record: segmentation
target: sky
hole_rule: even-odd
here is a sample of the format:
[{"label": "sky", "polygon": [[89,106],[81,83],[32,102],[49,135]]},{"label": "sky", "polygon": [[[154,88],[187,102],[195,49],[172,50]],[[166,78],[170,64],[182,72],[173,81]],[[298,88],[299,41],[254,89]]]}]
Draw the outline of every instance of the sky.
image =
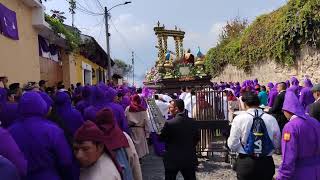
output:
[{"label": "sky", "polygon": [[[137,85],[141,85],[145,74],[154,65],[157,58],[157,50],[155,47],[157,44],[157,39],[154,33],[153,28],[159,20],[168,29],[174,29],[175,26],[186,32],[184,43],[184,49],[190,49],[195,54],[199,45],[203,54],[216,45],[220,32],[225,24],[236,17],[245,18],[251,22],[259,15],[271,12],[285,4],[288,0],[188,0],[132,0],[132,3],[114,8],[110,11],[111,17],[109,22],[111,57],[123,60],[127,63],[131,63],[132,51],[134,51],[135,57],[135,81]],[[105,50],[106,48],[106,34],[104,17],[96,15],[92,16],[77,10],[75,17],[75,26],[80,29],[83,34],[86,34],[94,37]],[[77,6],[83,9],[98,13],[104,13],[102,7],[110,7],[126,1],[123,0],[77,0]],[[67,19],[65,23],[71,25],[71,15],[68,10],[68,0],[48,0],[44,4],[48,13],[52,9],[65,12]],[[175,51],[173,37],[168,40],[168,49]],[[129,78],[129,82],[132,82],[132,74]],[[99,1],[102,6],[99,5]]]}]

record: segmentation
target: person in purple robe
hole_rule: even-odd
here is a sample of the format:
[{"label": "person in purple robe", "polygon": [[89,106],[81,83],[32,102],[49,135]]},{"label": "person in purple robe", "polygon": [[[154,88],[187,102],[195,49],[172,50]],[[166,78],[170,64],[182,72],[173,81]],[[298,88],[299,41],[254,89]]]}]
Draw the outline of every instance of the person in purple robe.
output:
[{"label": "person in purple robe", "polygon": [[267,92],[269,93],[272,89],[274,86],[275,85],[271,82],[270,81],[267,85]]},{"label": "person in purple robe", "polygon": [[283,110],[286,117],[289,121],[285,126],[283,130],[282,141],[282,160],[283,160],[278,172],[277,180],[315,180],[320,179],[320,123],[316,120],[305,114],[304,108],[299,102],[297,97],[292,91],[288,91],[285,96],[285,102],[284,100]]},{"label": "person in purple robe", "polygon": [[[0,127],[0,156],[2,156],[12,162],[15,166],[20,176],[23,177],[27,174],[27,162],[23,154],[20,150],[16,143],[8,131]],[[0,176],[1,178],[1,173]]]},{"label": "person in purple robe", "polygon": [[130,97],[131,96],[128,88],[126,87],[121,87],[123,88],[118,91],[123,94],[123,96],[120,102],[120,104],[124,109],[130,105],[131,104]]},{"label": "person in purple robe", "polygon": [[278,96],[277,85],[275,86],[269,91],[268,98],[268,106],[271,107],[272,107],[274,103],[277,96]]},{"label": "person in purple robe", "polygon": [[115,99],[117,95],[117,91],[114,89],[110,87],[109,87],[107,91],[107,96],[106,98],[107,106],[113,111],[114,115],[115,118],[121,130],[129,134],[131,134],[130,133],[126,117],[125,116],[125,111],[123,107],[119,104],[115,102]]},{"label": "person in purple robe", "polygon": [[235,88],[234,93],[235,91],[235,96],[237,97],[241,97],[240,96],[241,87],[239,82],[236,82]]},{"label": "person in purple robe", "polygon": [[8,102],[7,100],[8,94],[6,89],[2,88],[0,88],[0,126],[6,128],[8,128],[14,121],[14,120],[18,118],[18,113],[17,108],[18,110],[18,104],[15,102]]},{"label": "person in purple robe", "polygon": [[104,108],[106,108],[109,106],[106,106],[106,94],[103,90],[103,89],[97,86],[93,86],[91,89],[91,93],[92,93],[91,97],[92,103],[89,107],[85,108],[84,111],[83,116],[85,121],[89,120],[94,121],[96,116],[96,113],[100,110]]},{"label": "person in purple robe", "polygon": [[81,93],[82,99],[77,103],[75,108],[79,111],[80,111],[83,116],[84,110],[84,109],[90,106],[92,102],[91,101],[92,94],[91,90],[92,91],[90,86],[84,86]]},{"label": "person in purple robe", "polygon": [[45,102],[37,92],[25,92],[20,99],[18,107],[19,117],[11,127],[10,125],[9,131],[27,160],[28,162],[28,168],[27,175],[23,180],[72,180],[80,177],[73,177],[72,168],[72,153],[62,130],[55,124],[44,118],[47,112],[47,106]]},{"label": "person in purple robe", "polygon": [[288,80],[285,81],[287,88],[290,88],[290,81]]},{"label": "person in purple robe", "polygon": [[257,78],[256,77],[253,81],[253,86],[255,86],[259,85],[260,86],[259,82]]},{"label": "person in purple robe", "polygon": [[0,155],[0,173],[1,179],[8,180],[20,180],[20,177],[18,173],[17,169],[12,162],[7,159],[4,157]]},{"label": "person in purple robe", "polygon": [[314,97],[311,88],[312,90],[313,85],[310,79],[305,79],[304,82],[304,88],[301,90],[299,98],[299,101],[304,108],[306,112],[309,112],[309,108],[308,110],[310,104],[312,104],[315,100],[315,98]]},{"label": "person in purple robe", "polygon": [[287,91],[291,91],[295,93],[298,98],[299,98],[300,92],[299,82],[297,78],[295,77],[291,77],[290,82],[291,82],[291,86],[287,89]]},{"label": "person in purple robe", "polygon": [[116,121],[121,130],[127,132],[125,133],[131,134],[128,132],[130,132],[128,127],[127,120],[126,120],[123,107],[119,104],[115,103],[114,100],[117,95],[117,91],[112,88],[108,88],[105,86],[101,84],[97,85],[99,86],[94,86],[92,92],[94,95],[92,101],[92,105],[88,107],[84,110],[84,119],[86,120],[90,120],[95,121],[96,115],[97,112],[104,108],[108,108],[112,110],[114,114],[115,118]]},{"label": "person in purple robe", "polygon": [[47,94],[44,92],[40,91],[38,92],[43,99],[46,103],[47,104],[47,108],[46,110],[48,113],[49,115],[52,109],[53,103],[54,103],[51,97]]},{"label": "person in purple robe", "polygon": [[54,99],[55,103],[53,113],[55,113],[57,118],[55,120],[60,127],[64,130],[67,137],[69,138],[73,137],[78,128],[80,128],[84,122],[84,121],[80,112],[73,107],[72,106],[71,100],[68,94],[64,92],[57,92]]}]

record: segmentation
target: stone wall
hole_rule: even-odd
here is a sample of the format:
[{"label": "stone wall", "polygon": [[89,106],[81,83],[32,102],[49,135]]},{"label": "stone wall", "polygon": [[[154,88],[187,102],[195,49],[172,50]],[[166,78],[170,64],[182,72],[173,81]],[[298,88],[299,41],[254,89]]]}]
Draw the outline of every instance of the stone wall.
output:
[{"label": "stone wall", "polygon": [[215,82],[219,82],[221,81],[228,82],[230,81],[235,82],[237,81],[242,82],[247,79],[253,79],[258,78],[260,83],[265,84],[269,82],[277,82],[284,81],[288,79],[292,76],[296,76],[300,81],[304,76],[308,75],[313,82],[320,82],[320,50],[316,50],[309,48],[304,48],[301,52],[299,57],[297,59],[296,64],[290,67],[277,64],[273,60],[263,61],[254,65],[251,70],[251,72],[246,72],[231,65],[227,65],[222,73],[218,76],[212,79]]}]

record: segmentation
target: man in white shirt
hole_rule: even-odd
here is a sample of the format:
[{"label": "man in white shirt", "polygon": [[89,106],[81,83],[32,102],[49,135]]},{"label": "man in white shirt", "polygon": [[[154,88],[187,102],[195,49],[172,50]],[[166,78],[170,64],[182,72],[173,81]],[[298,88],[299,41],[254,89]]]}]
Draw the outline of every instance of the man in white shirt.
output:
[{"label": "man in white shirt", "polygon": [[187,93],[186,94],[186,89],[185,87],[181,88],[181,91],[180,89],[181,93],[179,97],[179,99],[184,100],[185,97]]},{"label": "man in white shirt", "polygon": [[192,91],[191,87],[187,87],[186,90],[186,95],[184,99],[185,108],[187,111],[189,119],[190,118],[192,118],[192,114],[193,108],[196,103],[196,97],[194,93],[192,93]]},{"label": "man in white shirt", "polygon": [[[280,147],[280,143],[281,135],[278,123],[274,117],[268,114],[264,113],[259,107],[260,102],[258,97],[255,93],[251,92],[243,93],[242,100],[244,103],[246,112],[242,113],[235,117],[232,123],[231,131],[228,140],[228,147],[233,151],[239,154],[238,158],[236,171],[238,180],[257,180],[255,179],[264,180],[272,180],[273,176],[275,172],[275,167],[274,162],[272,156],[273,152]],[[268,135],[274,146],[274,150],[266,156],[262,156],[258,157],[256,156],[250,155],[245,151],[243,147],[247,144],[248,137],[250,133],[253,122],[253,118],[257,109],[258,115],[262,118],[268,133]]]},{"label": "man in white shirt", "polygon": [[155,102],[162,114],[167,120],[168,117],[168,112],[170,103],[165,102],[160,99],[159,95],[155,95],[154,98],[155,98]]}]

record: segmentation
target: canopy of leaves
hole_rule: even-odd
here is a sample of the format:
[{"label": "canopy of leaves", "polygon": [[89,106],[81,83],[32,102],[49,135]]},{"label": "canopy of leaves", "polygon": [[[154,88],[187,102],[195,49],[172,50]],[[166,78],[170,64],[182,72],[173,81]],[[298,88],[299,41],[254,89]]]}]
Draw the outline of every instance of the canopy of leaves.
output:
[{"label": "canopy of leaves", "polygon": [[115,64],[113,68],[114,73],[117,74],[124,76],[125,76],[130,73],[132,72],[132,65],[126,63],[122,60],[118,59],[115,59],[114,62]]},{"label": "canopy of leaves", "polygon": [[66,14],[64,12],[57,10],[51,10],[52,16],[50,17],[57,19],[62,23],[64,23],[64,20],[66,20],[66,17],[64,15]]},{"label": "canopy of leaves", "polygon": [[240,27],[241,21],[233,21],[233,23],[228,23],[222,34],[219,42],[216,47],[210,49],[206,56],[206,68],[214,77],[220,73],[225,65],[230,64],[249,71],[252,65],[260,61],[272,59],[281,64],[291,65],[294,64],[300,50],[303,46],[320,47],[320,0],[289,0],[287,4],[277,10],[265,15],[261,15],[250,25],[243,30],[239,31],[229,36],[226,29],[232,29],[235,27]]},{"label": "canopy of leaves", "polygon": [[77,31],[70,28],[67,28],[58,18],[52,17],[48,15],[45,15],[45,19],[55,33],[59,35],[60,34],[64,35],[65,36],[68,48],[67,50],[71,52],[78,50],[79,45],[81,42],[80,33]]}]

